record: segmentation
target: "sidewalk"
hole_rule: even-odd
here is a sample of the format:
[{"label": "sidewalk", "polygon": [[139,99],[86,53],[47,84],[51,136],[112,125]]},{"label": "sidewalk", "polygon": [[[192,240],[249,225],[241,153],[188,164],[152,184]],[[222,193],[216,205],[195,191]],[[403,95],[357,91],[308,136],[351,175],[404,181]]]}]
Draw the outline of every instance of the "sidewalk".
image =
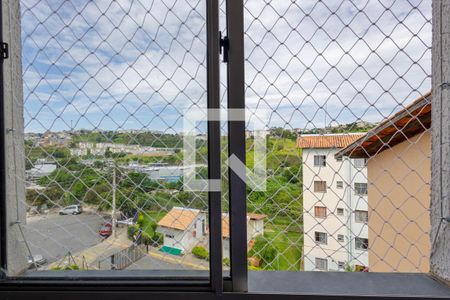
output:
[{"label": "sidewalk", "polygon": [[98,261],[106,259],[113,254],[127,248],[132,245],[132,242],[128,239],[127,234],[127,228],[118,228],[117,233],[115,238],[111,236],[100,243],[94,246],[73,254],[71,256],[67,255],[63,258],[45,267],[45,269],[50,269],[58,266],[62,267],[70,265],[75,264],[81,268],[85,268],[87,266],[89,270],[93,270],[98,268]]},{"label": "sidewalk", "polygon": [[187,269],[208,270],[209,268],[209,261],[203,260],[196,258],[190,254],[182,256],[177,256],[166,253],[161,252],[157,249],[153,248],[150,248],[148,254],[150,256],[159,260],[167,262],[173,264],[178,265],[182,269]]}]

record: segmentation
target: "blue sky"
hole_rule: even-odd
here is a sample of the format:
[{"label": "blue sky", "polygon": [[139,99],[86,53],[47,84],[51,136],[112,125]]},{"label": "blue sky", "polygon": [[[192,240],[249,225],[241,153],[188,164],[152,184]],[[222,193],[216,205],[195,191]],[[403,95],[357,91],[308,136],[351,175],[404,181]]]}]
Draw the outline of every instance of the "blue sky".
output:
[{"label": "blue sky", "polygon": [[[27,132],[57,131],[83,128],[90,129],[138,129],[157,130],[173,133],[182,130],[184,109],[206,105],[205,5],[203,0],[137,1],[90,1],[22,0],[23,77],[24,81],[25,125]],[[260,108],[273,111],[267,122],[267,126],[281,126],[287,128],[321,127],[325,124],[347,123],[362,120],[377,122],[396,111],[430,89],[431,57],[431,1],[317,1],[245,0],[246,99],[249,116]],[[225,65],[221,73],[225,76]]]}]

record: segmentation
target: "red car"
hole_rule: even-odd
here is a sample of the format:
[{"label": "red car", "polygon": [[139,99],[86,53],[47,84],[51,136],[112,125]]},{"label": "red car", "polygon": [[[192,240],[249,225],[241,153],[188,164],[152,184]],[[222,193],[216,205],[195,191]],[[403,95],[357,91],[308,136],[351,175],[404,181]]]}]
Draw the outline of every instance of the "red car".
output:
[{"label": "red car", "polygon": [[112,227],[111,223],[104,223],[99,232],[99,234],[103,237],[109,237],[112,233]]}]

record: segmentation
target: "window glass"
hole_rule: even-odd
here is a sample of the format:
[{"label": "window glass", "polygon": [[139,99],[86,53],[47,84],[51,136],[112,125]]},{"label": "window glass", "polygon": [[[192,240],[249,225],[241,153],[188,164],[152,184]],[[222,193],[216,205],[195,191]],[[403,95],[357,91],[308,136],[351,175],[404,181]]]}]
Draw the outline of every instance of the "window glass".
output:
[{"label": "window glass", "polygon": [[324,155],[315,155],[314,158],[314,166],[326,166],[326,156]]},{"label": "window glass", "polygon": [[355,195],[366,195],[368,194],[367,183],[354,183],[354,191]]},{"label": "window glass", "polygon": [[326,181],[314,181],[314,192],[323,193],[325,193],[327,190]]}]

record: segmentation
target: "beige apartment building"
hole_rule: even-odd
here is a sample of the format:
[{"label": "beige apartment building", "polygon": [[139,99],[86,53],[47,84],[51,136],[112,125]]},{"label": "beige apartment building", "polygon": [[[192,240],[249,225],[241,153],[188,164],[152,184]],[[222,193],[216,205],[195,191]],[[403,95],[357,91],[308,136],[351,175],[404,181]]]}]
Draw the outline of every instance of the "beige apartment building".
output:
[{"label": "beige apartment building", "polygon": [[339,152],[335,157],[368,158],[368,167],[369,241],[369,257],[370,271],[379,272],[429,272],[430,242],[430,211],[431,143],[431,93],[428,93],[380,124],[361,138]]}]

